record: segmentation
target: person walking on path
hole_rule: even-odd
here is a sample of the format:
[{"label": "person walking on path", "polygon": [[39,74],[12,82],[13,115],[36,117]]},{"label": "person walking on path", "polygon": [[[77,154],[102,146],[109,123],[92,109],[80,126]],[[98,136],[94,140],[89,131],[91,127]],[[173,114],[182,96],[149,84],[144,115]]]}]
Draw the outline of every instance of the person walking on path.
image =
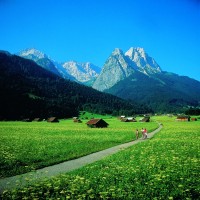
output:
[{"label": "person walking on path", "polygon": [[144,139],[147,139],[147,129],[145,128],[143,132],[144,136],[143,140]]},{"label": "person walking on path", "polygon": [[139,136],[139,132],[137,128],[136,130],[136,140],[137,140]]}]

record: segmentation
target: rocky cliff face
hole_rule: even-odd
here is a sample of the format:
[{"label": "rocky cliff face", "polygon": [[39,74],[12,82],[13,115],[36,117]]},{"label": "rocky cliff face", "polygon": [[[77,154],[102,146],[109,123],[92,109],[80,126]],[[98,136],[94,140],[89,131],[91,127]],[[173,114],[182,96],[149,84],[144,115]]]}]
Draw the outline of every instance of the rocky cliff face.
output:
[{"label": "rocky cliff face", "polygon": [[134,73],[134,67],[130,65],[130,61],[124,54],[121,49],[116,48],[112,53],[105,63],[102,70],[100,74],[96,80],[93,85],[93,89],[94,88],[100,91],[103,91],[110,88],[120,81],[124,79],[130,75]]},{"label": "rocky cliff face", "polygon": [[143,48],[131,48],[124,54],[121,49],[116,48],[112,53],[105,63],[102,70],[100,74],[96,80],[93,85],[93,88],[102,91],[106,90],[110,88],[119,82],[123,80],[131,75],[136,71],[138,71],[145,74],[146,75],[150,76],[153,74],[162,72],[159,66],[155,61],[154,59],[148,56],[145,52]]}]

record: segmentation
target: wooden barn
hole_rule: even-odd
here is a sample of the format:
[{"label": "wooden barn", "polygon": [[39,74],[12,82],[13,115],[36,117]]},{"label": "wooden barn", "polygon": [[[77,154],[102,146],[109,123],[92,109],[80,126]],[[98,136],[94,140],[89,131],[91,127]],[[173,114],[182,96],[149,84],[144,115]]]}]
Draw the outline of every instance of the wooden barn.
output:
[{"label": "wooden barn", "polygon": [[150,122],[150,117],[149,116],[145,116],[144,118],[139,121],[141,122]]},{"label": "wooden barn", "polygon": [[136,119],[132,117],[127,117],[129,118],[125,118],[121,119],[121,122],[137,122],[137,120]]},{"label": "wooden barn", "polygon": [[177,121],[190,121],[190,116],[178,116],[176,120]]},{"label": "wooden barn", "polygon": [[106,128],[109,124],[102,119],[92,119],[90,120],[86,123],[88,127],[95,128]]},{"label": "wooden barn", "polygon": [[58,117],[51,117],[47,119],[47,122],[58,122],[60,121],[56,118]]}]

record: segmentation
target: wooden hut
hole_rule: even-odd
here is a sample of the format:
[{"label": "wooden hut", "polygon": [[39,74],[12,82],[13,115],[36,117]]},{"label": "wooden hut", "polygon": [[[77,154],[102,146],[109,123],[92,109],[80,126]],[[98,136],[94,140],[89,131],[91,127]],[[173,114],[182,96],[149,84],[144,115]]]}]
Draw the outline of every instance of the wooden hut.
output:
[{"label": "wooden hut", "polygon": [[178,116],[176,120],[177,121],[190,121],[190,116]]},{"label": "wooden hut", "polygon": [[139,121],[141,122],[150,122],[150,117],[149,116],[145,116],[144,118]]},{"label": "wooden hut", "polygon": [[51,117],[47,119],[47,122],[58,122],[60,121],[56,118],[58,117]]},{"label": "wooden hut", "polygon": [[129,118],[122,118],[121,121],[124,122],[137,122],[137,120],[136,119],[132,117],[127,117]]},{"label": "wooden hut", "polygon": [[108,126],[109,124],[102,119],[92,119],[90,120],[86,123],[88,127],[95,128],[104,128]]}]

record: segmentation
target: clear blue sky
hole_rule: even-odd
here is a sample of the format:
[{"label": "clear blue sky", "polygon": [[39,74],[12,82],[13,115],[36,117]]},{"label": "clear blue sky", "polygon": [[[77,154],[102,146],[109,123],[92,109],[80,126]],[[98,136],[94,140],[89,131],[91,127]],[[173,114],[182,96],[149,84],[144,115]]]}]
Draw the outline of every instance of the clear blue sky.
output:
[{"label": "clear blue sky", "polygon": [[55,60],[60,62],[72,60],[83,62],[89,61],[101,67],[114,49],[119,48],[125,52],[131,47],[143,47],[150,56],[154,58],[163,70],[176,73],[200,80],[200,0],[0,0],[0,49],[15,53],[27,48],[35,48],[45,53]]}]

